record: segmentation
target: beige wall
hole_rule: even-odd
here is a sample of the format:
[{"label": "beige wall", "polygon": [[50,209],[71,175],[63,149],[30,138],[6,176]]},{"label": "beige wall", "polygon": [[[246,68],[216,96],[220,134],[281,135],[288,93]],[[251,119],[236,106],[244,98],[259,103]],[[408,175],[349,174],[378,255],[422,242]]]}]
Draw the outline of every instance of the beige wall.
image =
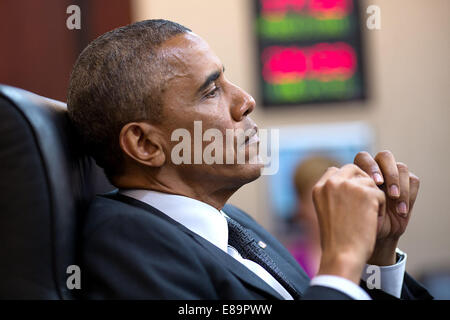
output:
[{"label": "beige wall", "polygon": [[[360,2],[365,9],[370,3],[381,7],[381,30],[371,31],[366,30],[364,35],[367,46],[368,73],[371,87],[371,98],[367,102],[317,108],[294,108],[270,111],[260,109],[255,111],[253,117],[261,127],[312,123],[363,120],[373,125],[376,133],[377,149],[391,149],[399,161],[405,162],[421,179],[421,189],[410,225],[401,242],[401,248],[408,253],[408,270],[416,274],[426,268],[445,266],[450,268],[450,165],[448,159],[450,155],[450,42],[449,38],[450,24],[450,0],[425,1],[421,0],[365,0]],[[185,25],[208,41],[227,68],[227,77],[257,97],[256,79],[255,42],[252,32],[252,0],[134,0],[134,19],[163,18],[175,21]],[[246,210],[267,227],[271,227],[266,194],[265,179],[261,179],[245,186],[232,198],[232,202]]]}]

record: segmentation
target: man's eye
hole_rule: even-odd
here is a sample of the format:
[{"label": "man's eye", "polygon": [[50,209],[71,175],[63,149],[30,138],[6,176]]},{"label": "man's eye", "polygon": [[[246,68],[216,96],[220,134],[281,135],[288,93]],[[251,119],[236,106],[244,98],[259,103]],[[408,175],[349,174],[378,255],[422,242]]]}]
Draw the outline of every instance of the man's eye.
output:
[{"label": "man's eye", "polygon": [[212,98],[216,97],[219,89],[220,89],[219,87],[215,87],[214,89],[207,94],[206,95],[205,97],[208,98]]}]

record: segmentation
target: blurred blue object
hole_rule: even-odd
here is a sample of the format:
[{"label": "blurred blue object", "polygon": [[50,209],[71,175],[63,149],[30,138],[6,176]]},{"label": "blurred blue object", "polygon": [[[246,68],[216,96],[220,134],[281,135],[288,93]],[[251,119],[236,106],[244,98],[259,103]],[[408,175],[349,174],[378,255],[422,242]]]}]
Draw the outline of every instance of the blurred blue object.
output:
[{"label": "blurred blue object", "polygon": [[297,199],[293,182],[293,176],[296,166],[304,159],[310,156],[325,156],[333,159],[342,164],[353,163],[354,156],[360,151],[365,151],[372,152],[374,138],[373,132],[370,126],[363,122],[350,122],[348,123],[318,124],[312,125],[283,127],[279,128],[279,171],[274,175],[269,176],[269,195],[273,212],[279,217],[285,219],[289,219],[292,215],[295,209]]}]

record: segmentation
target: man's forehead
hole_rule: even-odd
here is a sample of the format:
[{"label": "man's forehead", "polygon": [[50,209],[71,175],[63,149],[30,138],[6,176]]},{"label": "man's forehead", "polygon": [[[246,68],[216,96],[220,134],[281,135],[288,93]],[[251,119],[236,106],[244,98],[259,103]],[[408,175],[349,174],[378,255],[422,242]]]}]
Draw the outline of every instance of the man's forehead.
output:
[{"label": "man's forehead", "polygon": [[202,77],[207,73],[217,69],[222,69],[222,65],[220,60],[214,53],[206,41],[194,33],[188,32],[173,37],[163,44],[160,49],[160,53],[164,56],[164,60],[171,65],[171,69],[177,69],[178,75],[184,74],[182,75],[193,77],[197,76]]}]

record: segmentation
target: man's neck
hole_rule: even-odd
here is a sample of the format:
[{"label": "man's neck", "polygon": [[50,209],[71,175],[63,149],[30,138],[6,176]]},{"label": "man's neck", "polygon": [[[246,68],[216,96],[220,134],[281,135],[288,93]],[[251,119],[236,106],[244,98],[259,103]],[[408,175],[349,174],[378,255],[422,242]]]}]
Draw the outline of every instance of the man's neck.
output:
[{"label": "man's neck", "polygon": [[151,190],[169,194],[182,195],[208,204],[219,210],[221,210],[230,197],[238,190],[238,187],[234,188],[218,188],[217,181],[213,186],[209,183],[190,182],[182,181],[175,179],[167,179],[163,182],[155,179],[152,177],[149,178],[142,175],[139,176],[135,175],[133,177],[125,176],[115,179],[114,184],[117,187],[121,189],[136,189]]}]

